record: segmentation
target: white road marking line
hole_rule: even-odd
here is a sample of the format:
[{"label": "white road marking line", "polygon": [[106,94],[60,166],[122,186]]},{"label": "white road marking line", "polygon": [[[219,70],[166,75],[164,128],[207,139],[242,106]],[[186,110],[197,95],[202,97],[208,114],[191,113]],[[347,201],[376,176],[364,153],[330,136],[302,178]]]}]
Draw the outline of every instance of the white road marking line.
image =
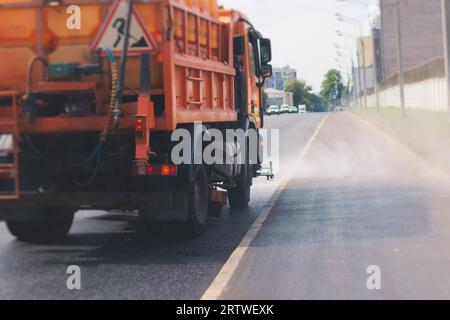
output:
[{"label": "white road marking line", "polygon": [[312,144],[316,139],[319,133],[326,121],[330,115],[330,113],[328,113],[322,120],[319,125],[316,129],[314,133],[308,141],[307,143],[302,150],[299,156],[299,160],[302,161],[308,152]]},{"label": "white road marking line", "polygon": [[[282,180],[268,202],[264,207],[262,211],[245,236],[239,245],[232,254],[212,283],[202,296],[200,300],[219,300],[221,296],[236,270],[239,265],[241,260],[267,219],[273,207],[289,181],[287,180]],[[307,154],[312,144],[315,140],[330,114],[327,114],[322,120],[311,137],[301,151],[299,155],[299,160],[302,161]]]}]

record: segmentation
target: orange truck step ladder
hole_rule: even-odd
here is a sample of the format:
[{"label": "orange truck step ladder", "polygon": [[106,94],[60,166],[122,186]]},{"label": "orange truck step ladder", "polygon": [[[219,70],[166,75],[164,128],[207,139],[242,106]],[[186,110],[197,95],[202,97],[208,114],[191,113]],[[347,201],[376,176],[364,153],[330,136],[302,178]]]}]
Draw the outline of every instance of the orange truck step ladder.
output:
[{"label": "orange truck step ladder", "polygon": [[18,200],[20,197],[19,171],[18,148],[19,135],[18,118],[18,112],[17,99],[18,93],[15,91],[0,91],[0,174],[0,200]]}]

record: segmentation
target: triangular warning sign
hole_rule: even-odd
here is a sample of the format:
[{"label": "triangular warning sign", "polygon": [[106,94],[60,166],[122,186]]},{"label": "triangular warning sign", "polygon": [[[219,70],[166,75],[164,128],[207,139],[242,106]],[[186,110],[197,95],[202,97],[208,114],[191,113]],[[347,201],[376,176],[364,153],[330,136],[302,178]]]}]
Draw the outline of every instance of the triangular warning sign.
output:
[{"label": "triangular warning sign", "polygon": [[[107,47],[112,50],[114,55],[120,55],[123,49],[125,37],[127,21],[127,16],[129,3],[128,0],[116,0],[104,23],[96,37],[92,46],[92,51],[97,51],[100,46]],[[133,6],[130,28],[129,45],[127,51],[129,55],[135,55],[144,53],[157,54],[159,50],[158,43],[150,32],[148,32],[143,20],[134,7]]]}]

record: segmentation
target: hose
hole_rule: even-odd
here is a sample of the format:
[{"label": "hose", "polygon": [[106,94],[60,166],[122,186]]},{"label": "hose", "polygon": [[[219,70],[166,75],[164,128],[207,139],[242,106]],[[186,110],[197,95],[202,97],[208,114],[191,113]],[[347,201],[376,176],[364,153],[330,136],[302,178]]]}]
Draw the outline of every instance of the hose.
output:
[{"label": "hose", "polygon": [[117,97],[119,88],[119,77],[117,65],[116,61],[112,52],[110,48],[101,46],[99,49],[105,51],[109,60],[110,64],[111,72],[111,91],[110,102],[108,110],[108,115],[107,122],[101,134],[100,139],[100,143],[104,143],[107,139],[108,136],[112,129],[114,123],[114,119],[116,106]]},{"label": "hose", "polygon": [[44,57],[40,56],[36,56],[29,62],[28,66],[27,75],[27,83],[28,87],[27,88],[27,92],[28,94],[32,93],[33,77],[33,72],[34,66],[37,62],[41,62],[44,66],[48,66],[48,62]]},{"label": "hose", "polygon": [[41,62],[45,66],[49,65],[47,61],[43,56],[35,56],[29,61],[27,71],[27,85],[25,98],[22,105],[22,110],[28,122],[32,123],[36,117],[37,109],[35,98],[33,91],[33,75],[34,67],[37,62]]},{"label": "hose", "polygon": [[104,46],[100,46],[98,53],[101,53],[102,49],[105,53],[110,63],[111,73],[111,91],[110,102],[109,106],[108,111],[107,121],[103,130],[101,134],[99,143],[95,149],[87,159],[82,162],[84,164],[96,159],[96,165],[91,177],[85,182],[80,183],[75,177],[74,182],[77,186],[82,188],[91,185],[94,181],[97,176],[100,169],[102,152],[102,148],[107,139],[109,134],[112,130],[112,127],[114,123],[114,118],[117,98],[118,90],[119,77],[118,73],[117,64],[114,56],[110,48]]},{"label": "hose", "polygon": [[101,161],[102,153],[102,144],[100,144],[98,150],[93,155],[95,156],[96,160],[95,168],[90,178],[85,182],[80,182],[74,177],[73,181],[78,187],[83,188],[90,186],[95,180],[100,170]]}]

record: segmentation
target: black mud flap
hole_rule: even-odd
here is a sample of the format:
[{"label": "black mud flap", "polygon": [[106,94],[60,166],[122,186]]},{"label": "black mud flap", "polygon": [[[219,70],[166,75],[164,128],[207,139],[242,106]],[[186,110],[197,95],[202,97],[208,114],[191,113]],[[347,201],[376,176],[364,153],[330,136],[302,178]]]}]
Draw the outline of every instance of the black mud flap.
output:
[{"label": "black mud flap", "polygon": [[171,194],[171,199],[170,203],[153,206],[154,205],[146,206],[144,205],[139,207],[139,220],[147,222],[185,222],[188,220],[189,206],[189,190],[188,185],[184,187],[179,187],[173,190]]}]

